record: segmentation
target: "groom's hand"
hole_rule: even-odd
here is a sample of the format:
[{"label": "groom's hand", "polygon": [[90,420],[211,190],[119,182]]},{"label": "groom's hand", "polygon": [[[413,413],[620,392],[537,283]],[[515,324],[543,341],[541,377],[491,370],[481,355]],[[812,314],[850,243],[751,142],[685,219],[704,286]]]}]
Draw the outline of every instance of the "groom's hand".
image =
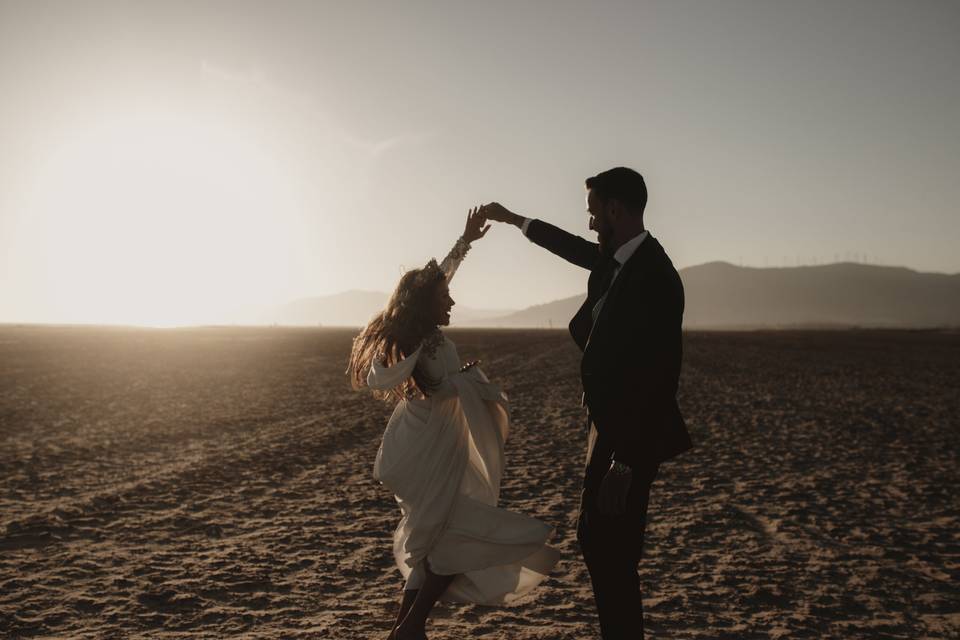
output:
[{"label": "groom's hand", "polygon": [[632,479],[632,473],[631,468],[615,461],[608,470],[601,483],[598,500],[598,507],[601,513],[608,515],[619,515],[625,513],[627,505],[627,499]]},{"label": "groom's hand", "polygon": [[480,207],[480,212],[489,220],[508,223],[518,227],[522,226],[524,218],[510,211],[495,201]]}]

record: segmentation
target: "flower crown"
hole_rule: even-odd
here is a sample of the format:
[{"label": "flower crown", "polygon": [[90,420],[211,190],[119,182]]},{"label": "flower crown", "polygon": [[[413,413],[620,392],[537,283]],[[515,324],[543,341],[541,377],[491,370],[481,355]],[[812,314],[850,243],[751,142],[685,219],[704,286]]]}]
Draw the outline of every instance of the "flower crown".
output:
[{"label": "flower crown", "polygon": [[439,280],[446,277],[435,258],[431,258],[428,262],[417,274],[415,278],[411,289],[416,289],[434,283]]},{"label": "flower crown", "polygon": [[391,305],[392,317],[388,317],[385,312],[385,320],[396,321],[412,306],[421,302],[416,300],[418,293],[428,286],[435,284],[446,276],[435,259],[431,259],[425,266],[416,273],[412,280],[397,289]]},{"label": "flower crown", "polygon": [[425,266],[417,272],[409,286],[401,290],[401,299],[397,302],[407,302],[415,293],[428,286],[433,285],[447,276],[442,270],[435,259],[431,258]]},{"label": "flower crown", "polygon": [[[384,313],[384,319],[388,322],[394,322],[412,305],[418,303],[414,299],[424,288],[435,284],[448,277],[447,272],[440,265],[435,258],[431,258],[423,268],[418,271],[409,283],[397,289],[392,300],[392,314]],[[470,249],[470,244],[461,235],[443,262],[444,265],[453,265],[454,269]]]}]

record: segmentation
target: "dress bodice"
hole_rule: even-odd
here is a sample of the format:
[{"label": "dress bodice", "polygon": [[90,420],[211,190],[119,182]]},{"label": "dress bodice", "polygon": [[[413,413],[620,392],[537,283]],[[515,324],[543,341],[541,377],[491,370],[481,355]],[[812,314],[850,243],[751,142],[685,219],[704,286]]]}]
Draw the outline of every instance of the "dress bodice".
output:
[{"label": "dress bodice", "polygon": [[431,351],[424,348],[419,357],[418,365],[422,372],[432,381],[438,383],[441,391],[449,385],[449,376],[459,373],[461,364],[457,349],[454,343],[441,333],[441,339],[435,349]]}]

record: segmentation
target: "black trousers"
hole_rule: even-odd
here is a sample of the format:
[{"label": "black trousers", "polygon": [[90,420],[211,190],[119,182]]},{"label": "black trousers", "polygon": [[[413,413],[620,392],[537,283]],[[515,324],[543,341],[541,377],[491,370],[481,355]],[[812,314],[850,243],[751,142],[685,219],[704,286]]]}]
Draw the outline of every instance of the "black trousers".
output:
[{"label": "black trousers", "polygon": [[590,575],[603,640],[642,640],[644,636],[642,600],[637,570],[642,554],[650,489],[659,469],[657,464],[633,470],[626,512],[619,515],[602,515],[597,506],[600,483],[605,469],[591,461],[585,475],[577,529],[577,538]]}]

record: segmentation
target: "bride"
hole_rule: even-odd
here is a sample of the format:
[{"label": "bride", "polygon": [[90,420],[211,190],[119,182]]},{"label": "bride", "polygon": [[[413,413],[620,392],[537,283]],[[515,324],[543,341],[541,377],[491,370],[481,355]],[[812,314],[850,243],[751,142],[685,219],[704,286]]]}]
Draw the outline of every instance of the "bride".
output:
[{"label": "bride", "polygon": [[373,318],[354,340],[348,372],[355,390],[367,385],[377,397],[398,399],[382,438],[374,467],[374,477],[394,493],[402,515],[393,537],[394,559],[405,581],[403,595],[389,640],[425,640],[425,623],[437,600],[493,605],[510,603],[543,581],[560,557],[558,552],[546,544],[554,529],[539,520],[497,507],[509,421],[509,407],[506,395],[472,362],[462,367],[455,345],[440,331],[440,325],[448,325],[453,302],[447,286],[472,243],[485,235],[489,227],[477,208],[469,211],[464,232],[441,264],[431,259],[425,267],[404,273],[384,311]]}]

